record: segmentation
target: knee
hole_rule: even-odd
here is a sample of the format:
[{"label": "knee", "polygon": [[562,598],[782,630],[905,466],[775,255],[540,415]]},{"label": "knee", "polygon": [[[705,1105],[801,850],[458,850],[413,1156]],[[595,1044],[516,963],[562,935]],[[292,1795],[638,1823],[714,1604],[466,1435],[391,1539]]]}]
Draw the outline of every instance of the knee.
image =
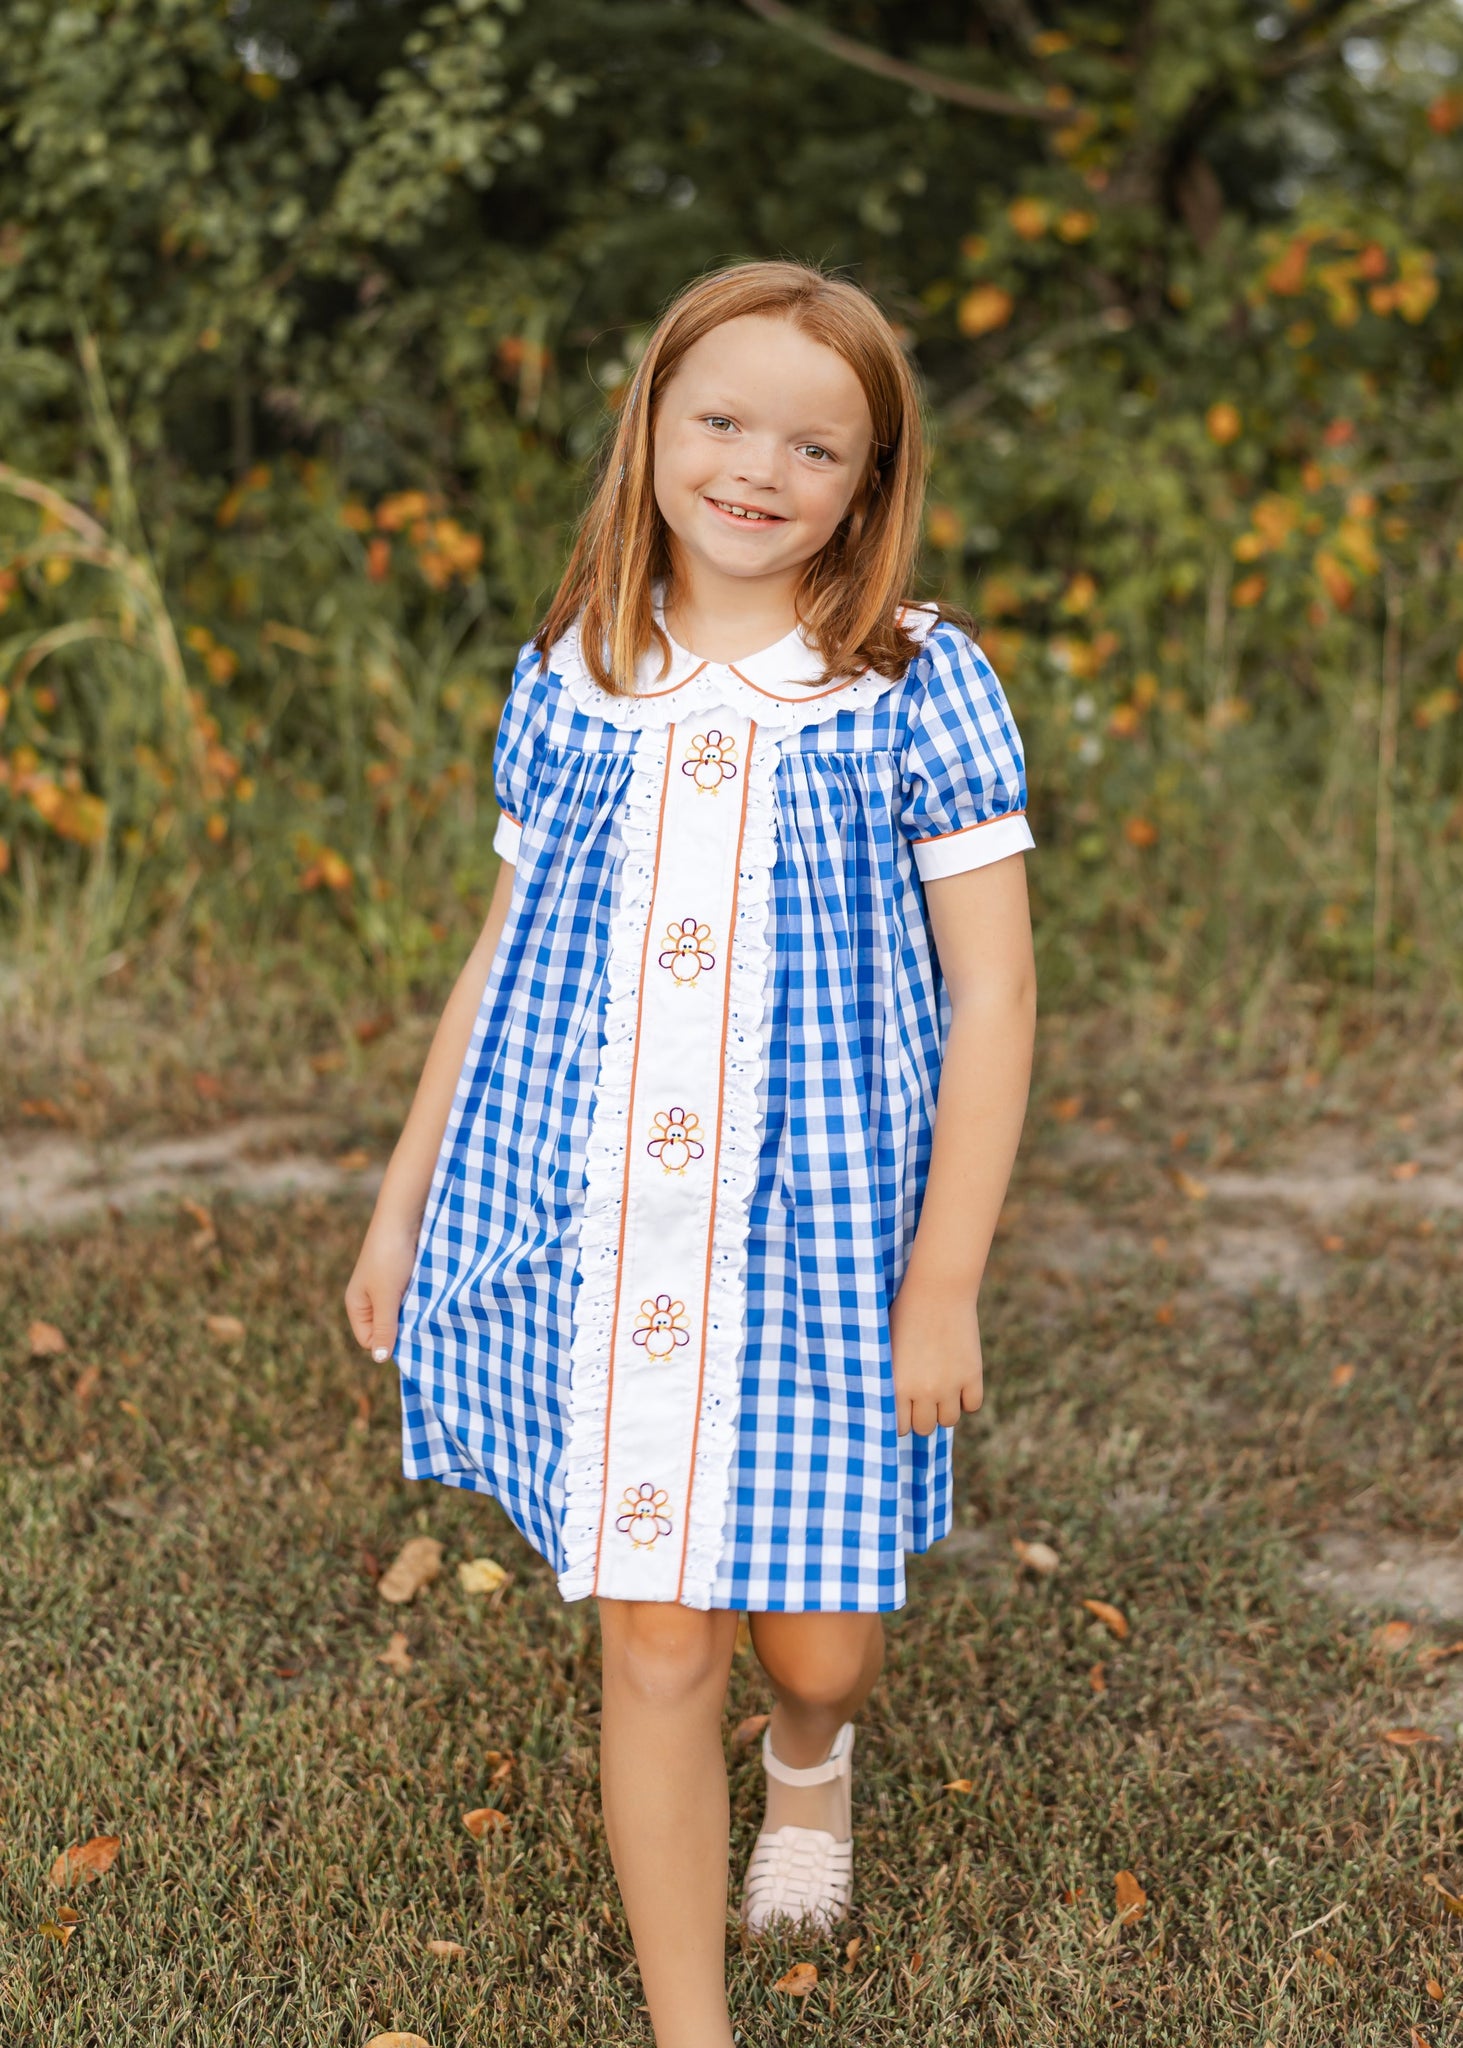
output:
[{"label": "knee", "polygon": [[715,1616],[669,1603],[601,1602],[605,1684],[621,1687],[643,1704],[666,1706],[688,1701],[725,1678],[726,1661]]},{"label": "knee", "polygon": [[808,1708],[837,1708],[863,1688],[882,1659],[882,1631],[877,1625],[842,1626],[840,1616],[832,1627],[818,1627],[823,1617],[798,1617],[815,1625],[798,1628],[753,1628],[756,1652],[774,1687]]}]

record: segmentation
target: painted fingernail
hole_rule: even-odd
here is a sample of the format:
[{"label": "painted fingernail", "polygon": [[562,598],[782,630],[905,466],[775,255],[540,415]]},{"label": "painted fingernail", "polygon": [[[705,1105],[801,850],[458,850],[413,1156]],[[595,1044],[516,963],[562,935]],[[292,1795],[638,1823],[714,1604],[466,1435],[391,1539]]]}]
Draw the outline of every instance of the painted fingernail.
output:
[{"label": "painted fingernail", "polygon": [[387,1347],[375,1347],[372,1353],[373,1359],[377,1362],[383,1362],[388,1358],[389,1354]]}]

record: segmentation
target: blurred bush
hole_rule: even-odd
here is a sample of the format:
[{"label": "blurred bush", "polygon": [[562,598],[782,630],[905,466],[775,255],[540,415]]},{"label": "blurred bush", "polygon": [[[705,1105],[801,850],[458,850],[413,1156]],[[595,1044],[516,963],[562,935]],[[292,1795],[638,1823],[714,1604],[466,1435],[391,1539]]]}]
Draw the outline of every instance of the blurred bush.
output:
[{"label": "blurred bush", "polygon": [[97,947],[161,926],[245,945],[266,929],[333,932],[393,978],[438,980],[440,941],[483,906],[490,877],[487,757],[511,657],[550,591],[588,463],[659,304],[689,273],[735,256],[790,252],[851,268],[895,318],[926,378],[939,453],[928,519],[928,585],[972,606],[1029,741],[1047,1005],[1149,998],[1244,1044],[1280,995],[1324,1008],[1338,986],[1395,985],[1432,1004],[1457,997],[1463,859],[1463,432],[1457,379],[1463,333],[1463,19],[1452,4],[1035,4],[861,6],[470,0],[305,11],[282,0],[138,0],[84,7],[11,0],[0,30],[0,903],[21,931],[61,892],[85,894]]}]

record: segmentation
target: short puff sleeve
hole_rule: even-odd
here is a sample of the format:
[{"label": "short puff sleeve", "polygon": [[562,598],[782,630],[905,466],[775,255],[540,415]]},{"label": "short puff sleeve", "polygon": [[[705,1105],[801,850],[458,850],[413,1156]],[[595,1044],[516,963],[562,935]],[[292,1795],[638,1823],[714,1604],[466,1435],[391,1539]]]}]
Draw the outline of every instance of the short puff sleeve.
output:
[{"label": "short puff sleeve", "polygon": [[492,759],[492,773],[495,799],[500,813],[493,837],[493,849],[506,863],[516,864],[523,823],[528,811],[534,782],[536,758],[544,730],[544,676],[540,651],[531,641],[521,649],[514,670],[508,698],[500,718]]},{"label": "short puff sleeve", "polygon": [[949,621],[942,621],[930,631],[909,677],[914,688],[902,758],[901,828],[910,841],[918,874],[925,881],[973,869],[1035,846],[1025,814],[1027,797],[1022,742],[998,678],[978,646]]}]

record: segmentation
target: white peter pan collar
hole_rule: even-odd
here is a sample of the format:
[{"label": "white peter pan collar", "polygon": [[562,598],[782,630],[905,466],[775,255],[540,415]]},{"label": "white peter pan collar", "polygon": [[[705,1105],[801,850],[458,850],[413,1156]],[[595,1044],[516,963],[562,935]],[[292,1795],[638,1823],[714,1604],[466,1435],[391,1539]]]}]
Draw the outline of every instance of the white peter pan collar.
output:
[{"label": "white peter pan collar", "polygon": [[[653,643],[640,660],[634,695],[617,695],[604,690],[583,662],[577,622],[549,649],[549,664],[578,708],[623,729],[659,729],[717,708],[733,710],[764,728],[790,732],[847,710],[861,708],[877,700],[896,680],[867,669],[856,676],[821,682],[824,662],[799,625],[768,647],[730,663],[709,662],[672,642],[670,669],[660,675],[660,651]],[[915,639],[922,642],[939,619],[934,607],[909,605],[901,612],[902,623]],[[664,631],[663,617],[657,604],[655,616]]]}]

